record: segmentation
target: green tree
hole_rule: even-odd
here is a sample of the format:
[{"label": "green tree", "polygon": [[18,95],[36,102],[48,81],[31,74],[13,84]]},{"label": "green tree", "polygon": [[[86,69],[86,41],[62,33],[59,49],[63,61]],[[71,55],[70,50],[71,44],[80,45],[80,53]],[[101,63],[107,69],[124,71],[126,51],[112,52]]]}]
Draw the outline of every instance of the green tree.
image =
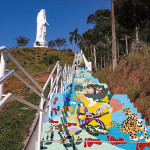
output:
[{"label": "green tree", "polygon": [[143,24],[146,19],[147,21],[147,17],[148,19],[150,15],[150,0],[117,0],[114,2],[115,6],[115,14],[117,15],[117,19],[118,23],[124,27],[126,29],[128,29],[136,32],[136,41],[138,41],[139,31],[140,28]]},{"label": "green tree", "polygon": [[48,42],[48,47],[53,48],[56,46],[55,42],[52,40]]},{"label": "green tree", "polygon": [[82,85],[77,85],[74,87],[75,91],[82,91],[83,87]]},{"label": "green tree", "polygon": [[79,42],[81,38],[80,34],[78,34],[78,29],[76,28],[73,32],[69,32],[70,36],[69,40],[72,45],[72,41],[74,40],[74,51],[75,53],[75,48],[77,43]]},{"label": "green tree", "polygon": [[27,38],[23,36],[18,36],[20,37],[16,37],[16,39],[18,47],[23,47],[27,45],[30,39]]},{"label": "green tree", "polygon": [[57,51],[62,45],[63,47],[66,43],[66,39],[64,38],[57,38],[55,41],[57,47]]},{"label": "green tree", "polygon": [[98,34],[98,38],[96,44],[98,41],[102,41],[103,35],[107,34],[111,35],[111,14],[110,10],[107,9],[101,10],[102,9],[98,10],[93,14],[89,15],[87,19],[87,24],[95,24],[94,30],[96,31],[94,32]]},{"label": "green tree", "polygon": [[100,89],[101,87],[102,89],[102,91],[106,91],[106,89],[104,88],[105,87],[97,84],[87,84],[87,88],[92,88],[94,90],[94,94],[96,94],[96,91]]}]

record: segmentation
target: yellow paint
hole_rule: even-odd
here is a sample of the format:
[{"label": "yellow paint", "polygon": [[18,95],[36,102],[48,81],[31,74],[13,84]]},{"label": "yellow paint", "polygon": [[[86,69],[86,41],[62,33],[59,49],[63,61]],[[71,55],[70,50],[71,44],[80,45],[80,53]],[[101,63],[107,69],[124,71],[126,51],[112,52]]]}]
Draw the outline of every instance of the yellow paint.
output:
[{"label": "yellow paint", "polygon": [[107,102],[109,102],[108,95],[106,95],[106,97],[102,99],[99,99],[103,102],[109,103]]},{"label": "yellow paint", "polygon": [[72,132],[70,132],[70,136],[74,135],[74,133]]},{"label": "yellow paint", "polygon": [[[83,102],[88,109],[89,114],[90,113],[94,113],[95,115],[96,109],[99,107],[97,106],[102,106],[104,105],[100,102],[97,102],[96,104],[91,107],[88,107],[88,106],[90,103],[88,99],[86,98],[84,94],[78,94],[76,95],[80,98],[81,102]],[[103,122],[106,126],[106,130],[107,129],[111,127],[110,124],[112,122],[111,113],[108,114],[102,117],[100,117],[100,120],[103,121]],[[95,126],[99,125],[94,119],[93,121],[88,124],[94,126]],[[78,105],[75,109],[74,115],[75,114],[77,114]],[[105,108],[103,112],[104,114],[104,112],[108,112],[109,111],[108,108]],[[76,116],[75,121],[76,121],[78,125],[80,125]],[[105,101],[106,100],[107,102],[108,97],[107,95],[103,100]],[[81,109],[81,108],[80,106],[80,111],[85,111]],[[83,118],[81,119],[85,118],[83,114]]]},{"label": "yellow paint", "polygon": [[86,118],[86,115],[81,115],[83,116],[79,117],[82,121],[83,120]]},{"label": "yellow paint", "polygon": [[83,105],[81,108],[80,106],[80,113],[84,114],[85,113],[84,110],[85,109]]},{"label": "yellow paint", "polygon": [[77,137],[75,139],[77,140],[78,139],[83,136],[81,135],[74,135]]},{"label": "yellow paint", "polygon": [[86,83],[83,81],[77,81],[77,83]]}]

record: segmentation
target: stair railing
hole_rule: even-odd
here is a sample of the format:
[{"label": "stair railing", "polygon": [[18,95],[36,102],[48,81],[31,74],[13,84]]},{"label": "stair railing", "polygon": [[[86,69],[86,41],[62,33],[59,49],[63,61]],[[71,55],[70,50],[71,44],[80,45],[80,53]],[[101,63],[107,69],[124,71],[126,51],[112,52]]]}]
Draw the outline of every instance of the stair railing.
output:
[{"label": "stair railing", "polygon": [[[66,66],[66,64],[65,64],[63,71],[59,61],[56,64],[47,80],[43,88],[37,83],[34,79],[24,68],[13,55],[5,46],[1,46],[3,47],[0,47],[1,60],[0,61],[0,109],[5,105],[10,98],[12,98],[35,109],[39,111],[40,111],[39,118],[39,122],[38,141],[38,150],[40,150],[41,135],[42,127],[42,121],[43,113],[47,112],[49,109],[49,115],[50,117],[51,108],[51,104],[53,95],[58,92],[59,88],[58,84],[61,77],[61,85],[60,92],[62,93],[64,89],[64,84],[68,81],[71,76],[73,72],[73,70],[70,66]],[[5,94],[3,94],[4,82],[5,81],[12,75],[14,75],[41,98],[40,107],[36,106],[29,102],[11,93]],[[8,56],[12,62],[18,67],[20,71],[24,73],[32,83],[33,84],[36,86],[34,87],[29,83],[21,76],[15,71],[17,70],[7,70],[6,68],[7,60]],[[48,86],[49,84],[49,92],[47,98],[44,96],[46,89]],[[45,111],[44,106],[47,101],[48,103],[46,109]]]},{"label": "stair railing", "polygon": [[83,53],[81,49],[81,54],[82,54],[85,65],[88,71],[92,71],[92,62],[88,62],[86,58],[85,57],[84,53]]},{"label": "stair railing", "polygon": [[[7,50],[5,46],[1,46],[3,47],[0,47],[1,60],[0,65],[0,109],[5,105],[10,98],[12,98],[31,107],[38,110],[39,111],[45,111],[42,109],[40,109],[36,106],[19,97],[14,95],[15,94],[9,93],[7,95],[3,94],[4,83],[9,77],[13,75],[17,77],[20,80],[27,86],[32,90],[45,101],[48,100],[40,93],[43,93],[43,89],[42,88],[33,78],[23,67],[12,54],[9,50]],[[12,62],[24,73],[36,87],[35,89],[30,83],[29,83],[21,76],[15,71],[17,70],[7,70],[6,68],[7,60],[8,56]],[[5,75],[6,70],[7,72]]]},{"label": "stair railing", "polygon": [[[45,84],[43,88],[43,93],[42,93],[44,96],[44,93],[46,90],[49,85],[49,87],[50,89],[47,97],[48,103],[46,107],[45,113],[46,112],[47,112],[49,108],[49,112],[51,112],[51,106],[52,98],[54,94],[54,92],[58,92],[58,82],[60,77],[61,71],[61,69],[60,62],[58,61],[52,71]],[[42,125],[43,121],[42,120],[43,116],[43,112],[40,112],[39,119],[39,124],[38,139],[38,150],[40,150],[41,136],[42,129]],[[45,102],[44,102],[43,98],[41,98],[40,109],[44,109]],[[62,81],[62,78],[61,79]]]}]

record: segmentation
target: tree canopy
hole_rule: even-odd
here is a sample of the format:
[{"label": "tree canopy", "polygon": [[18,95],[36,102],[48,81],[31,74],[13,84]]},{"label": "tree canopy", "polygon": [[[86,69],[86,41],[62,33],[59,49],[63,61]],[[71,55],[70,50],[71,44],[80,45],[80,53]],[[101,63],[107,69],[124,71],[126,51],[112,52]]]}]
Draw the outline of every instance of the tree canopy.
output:
[{"label": "tree canopy", "polygon": [[70,36],[69,40],[72,45],[72,41],[74,40],[74,51],[75,53],[75,48],[77,43],[79,42],[81,38],[80,34],[78,34],[78,29],[76,28],[73,32],[69,32]]},{"label": "tree canopy", "polygon": [[[140,43],[144,43],[149,44],[150,42],[150,0],[113,0],[114,4],[115,11],[116,31],[117,51],[117,55],[118,61],[122,57],[126,55],[131,51],[135,51],[140,45]],[[94,27],[84,32],[78,45],[84,52],[89,61],[91,61],[94,63],[94,67],[95,69],[95,64],[98,69],[100,69],[104,68],[107,64],[112,62],[112,53],[111,51],[112,45],[111,16],[111,11],[108,9],[103,9],[105,10],[100,9],[100,10],[95,11],[95,13],[91,14],[87,17],[87,24],[92,24],[95,26]],[[134,45],[136,45],[136,49],[135,50]]]},{"label": "tree canopy", "polygon": [[48,47],[53,48],[56,46],[55,42],[52,40],[48,42]]},{"label": "tree canopy", "polygon": [[57,48],[58,50],[62,45],[63,47],[66,43],[66,39],[64,38],[57,38],[55,41]]},{"label": "tree canopy", "polygon": [[118,23],[124,27],[124,28],[132,30],[137,26],[139,26],[144,23],[142,22],[145,21],[148,17],[149,19],[150,13],[150,0],[116,0],[114,4],[115,4],[115,13],[117,17]]},{"label": "tree canopy", "polygon": [[27,45],[30,39],[27,38],[23,36],[18,36],[20,37],[16,37],[16,39],[18,47],[23,47]]}]

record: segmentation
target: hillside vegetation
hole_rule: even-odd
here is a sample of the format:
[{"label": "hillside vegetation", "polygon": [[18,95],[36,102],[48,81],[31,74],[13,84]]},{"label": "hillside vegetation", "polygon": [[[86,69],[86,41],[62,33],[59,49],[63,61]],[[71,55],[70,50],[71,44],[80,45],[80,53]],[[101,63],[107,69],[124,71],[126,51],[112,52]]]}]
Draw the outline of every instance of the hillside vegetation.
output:
[{"label": "hillside vegetation", "polygon": [[101,70],[98,70],[93,76],[98,77],[101,82],[106,82],[109,86],[110,89],[112,93],[119,94],[128,94],[129,97],[134,104],[138,109],[138,111],[142,113],[142,118],[145,118],[148,125],[149,124],[150,126],[150,47],[146,47],[136,52],[132,52],[127,56],[121,59],[117,67],[113,73],[111,65],[106,65],[108,66]]},{"label": "hillside vegetation", "polygon": [[[60,61],[60,63],[63,67],[64,66],[66,62],[66,64],[72,65],[73,60],[74,56],[75,55],[71,52],[63,51],[64,50],[59,50],[48,48],[21,48],[17,49],[12,49],[10,50],[12,53],[28,72],[33,75],[40,72],[43,73],[44,73],[48,72],[48,67],[46,63],[45,63],[43,59],[48,56],[54,55],[59,57]],[[7,68],[14,68],[14,67],[13,63],[8,60]],[[50,69],[49,71],[51,71],[55,65],[57,61],[53,62],[55,63],[50,64]],[[17,69],[16,66],[15,68]]]},{"label": "hillside vegetation", "polygon": [[[10,99],[8,103],[4,106],[2,110],[0,110],[0,150],[21,150],[29,133],[32,123],[35,117],[35,115],[37,111],[23,104],[12,99]],[[34,78],[42,87],[45,83],[49,76],[51,71],[55,65],[57,61],[57,59],[59,60],[61,65],[64,66],[66,62],[66,64],[72,65],[74,57],[74,54],[71,52],[66,52],[58,50],[46,48],[23,48],[19,49],[12,49],[10,50],[12,53],[19,61],[24,67]],[[40,102],[40,97],[38,96],[34,93],[26,86],[14,76],[10,78],[5,82],[4,91],[4,93],[8,93],[10,92],[22,97],[23,98],[33,104],[38,106]],[[18,70],[12,62],[8,59],[7,69],[14,69]],[[47,63],[45,60],[49,59],[50,56],[51,58],[50,64],[49,67]],[[23,75],[19,70],[19,74]],[[45,94],[47,94],[47,90]]]}]

